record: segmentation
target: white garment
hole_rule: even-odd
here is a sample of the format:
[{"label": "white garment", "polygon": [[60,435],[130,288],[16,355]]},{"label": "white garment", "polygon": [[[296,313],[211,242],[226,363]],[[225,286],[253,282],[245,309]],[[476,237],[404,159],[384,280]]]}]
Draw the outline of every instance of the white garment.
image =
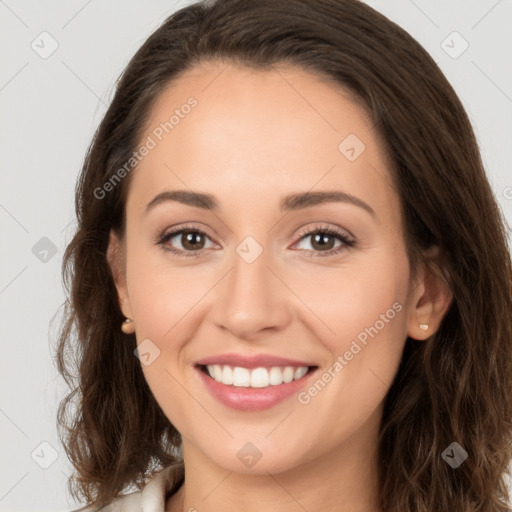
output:
[{"label": "white garment", "polygon": [[184,467],[182,462],[168,466],[153,476],[142,489],[120,497],[115,499],[108,505],[102,508],[90,506],[85,508],[75,510],[70,512],[165,512],[165,498],[167,494],[172,488],[174,493],[183,479],[184,473]]}]

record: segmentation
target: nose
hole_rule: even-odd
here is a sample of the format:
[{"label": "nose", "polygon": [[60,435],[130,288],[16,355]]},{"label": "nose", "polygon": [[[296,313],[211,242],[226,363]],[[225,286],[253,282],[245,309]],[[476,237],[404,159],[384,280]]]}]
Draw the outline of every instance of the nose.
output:
[{"label": "nose", "polygon": [[256,340],[263,331],[280,330],[285,328],[290,323],[293,294],[280,277],[275,265],[272,265],[270,252],[263,251],[254,261],[250,262],[236,254],[233,259],[233,266],[217,288],[213,313],[215,324],[220,328],[229,332],[238,338],[249,340]]}]

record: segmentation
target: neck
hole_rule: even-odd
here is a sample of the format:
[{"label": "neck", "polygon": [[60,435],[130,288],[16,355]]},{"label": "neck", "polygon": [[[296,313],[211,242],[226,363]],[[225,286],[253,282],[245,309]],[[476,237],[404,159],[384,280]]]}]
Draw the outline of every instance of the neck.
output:
[{"label": "neck", "polygon": [[219,466],[189,442],[184,440],[185,483],[167,502],[165,512],[216,512],[220,510],[224,512],[257,512],[271,510],[275,512],[287,512],[291,510],[306,510],[310,512],[323,512],[328,509],[340,512],[381,512],[377,498],[378,481],[376,459],[376,445],[378,429],[378,421],[368,423],[338,446],[317,457],[296,465],[288,470],[279,473],[243,474],[227,470]]}]

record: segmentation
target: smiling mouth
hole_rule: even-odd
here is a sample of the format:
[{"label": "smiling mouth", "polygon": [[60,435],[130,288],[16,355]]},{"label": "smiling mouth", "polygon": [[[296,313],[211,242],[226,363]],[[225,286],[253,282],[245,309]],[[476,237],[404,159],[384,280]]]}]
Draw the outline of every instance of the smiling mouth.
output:
[{"label": "smiling mouth", "polygon": [[198,368],[210,378],[224,385],[233,387],[256,388],[267,388],[273,386],[277,386],[301,379],[316,370],[318,366],[282,366],[247,368],[229,365],[217,365],[197,365]]}]

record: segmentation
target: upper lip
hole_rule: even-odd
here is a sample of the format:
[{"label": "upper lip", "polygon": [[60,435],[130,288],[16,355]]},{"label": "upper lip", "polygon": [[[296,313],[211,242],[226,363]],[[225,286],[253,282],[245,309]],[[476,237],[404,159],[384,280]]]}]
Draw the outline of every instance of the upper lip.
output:
[{"label": "upper lip", "polygon": [[197,361],[196,365],[202,365],[206,366],[211,365],[227,365],[246,368],[269,367],[284,367],[288,366],[295,367],[306,367],[315,366],[307,362],[266,354],[250,355],[246,355],[230,353],[229,353],[207,357]]}]

